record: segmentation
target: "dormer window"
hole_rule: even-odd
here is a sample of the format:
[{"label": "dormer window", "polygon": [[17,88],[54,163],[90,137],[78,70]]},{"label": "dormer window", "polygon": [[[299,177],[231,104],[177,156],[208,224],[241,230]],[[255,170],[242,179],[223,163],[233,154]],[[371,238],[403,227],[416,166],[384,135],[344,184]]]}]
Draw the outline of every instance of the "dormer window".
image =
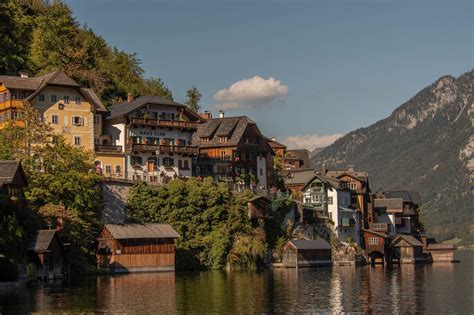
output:
[{"label": "dormer window", "polygon": [[205,144],[209,143],[209,138],[207,137],[203,138],[201,138],[201,144]]},{"label": "dormer window", "polygon": [[223,136],[219,137],[219,142],[222,143],[226,143],[227,141],[227,137],[226,136]]},{"label": "dormer window", "polygon": [[39,94],[38,98],[39,96],[39,102],[45,102],[45,95],[43,94]]},{"label": "dormer window", "polygon": [[69,104],[69,96],[63,96],[64,102],[65,104]]}]

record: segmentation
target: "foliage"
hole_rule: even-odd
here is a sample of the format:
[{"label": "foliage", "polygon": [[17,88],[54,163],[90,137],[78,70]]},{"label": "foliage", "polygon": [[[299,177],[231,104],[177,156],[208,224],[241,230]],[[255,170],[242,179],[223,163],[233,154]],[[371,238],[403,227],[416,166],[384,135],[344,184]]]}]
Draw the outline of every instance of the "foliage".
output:
[{"label": "foliage", "polygon": [[24,1],[5,0],[0,2],[0,69],[0,74],[17,75],[19,70],[26,70],[32,74],[41,75],[56,69],[61,69],[81,84],[94,89],[107,105],[125,99],[128,92],[138,95],[160,95],[172,100],[171,92],[164,84],[160,78],[154,78],[144,79],[141,62],[135,54],[130,54],[109,46],[104,39],[94,33],[91,29],[81,25],[75,20],[69,7],[60,1],[48,1],[44,0]]},{"label": "foliage", "polygon": [[0,281],[15,281],[18,275],[18,263],[24,256],[26,252],[26,235],[24,229],[19,224],[15,216],[7,215],[0,223],[0,254],[2,254],[0,257]]},{"label": "foliage", "polygon": [[[229,252],[234,248],[234,254],[238,251],[233,245],[238,236],[242,242],[255,241],[250,236],[254,232],[251,222],[247,217],[246,201],[252,196],[252,192],[246,191],[240,195],[233,195],[224,183],[217,184],[213,182],[212,178],[205,178],[202,182],[192,178],[186,181],[180,180],[173,180],[165,187],[153,187],[141,182],[132,188],[129,198],[128,216],[132,221],[143,222],[168,223],[182,236],[176,240],[178,269],[223,269],[228,261]],[[256,264],[258,257],[253,257],[252,263],[247,259],[243,268],[247,268],[251,264]],[[251,249],[255,245],[247,244]]]},{"label": "foliage", "polygon": [[257,269],[257,264],[261,265],[263,262],[265,254],[267,250],[266,238],[265,231],[261,225],[250,233],[244,234],[237,234],[231,249],[228,255],[227,260],[230,268],[235,269],[248,270]]},{"label": "foliage", "polygon": [[421,217],[428,233],[442,240],[458,237],[466,244],[474,242],[474,235],[472,227],[472,205],[473,195],[470,177],[472,173],[468,166],[472,156],[468,144],[472,142],[472,115],[469,111],[469,107],[472,102],[474,71],[470,71],[457,78],[446,76],[421,91],[407,102],[395,110],[392,115],[368,127],[356,130],[339,139],[332,145],[324,149],[313,157],[313,165],[318,167],[324,163],[332,168],[345,167],[352,163],[357,169],[369,171],[371,189],[374,191],[382,188],[386,190],[411,190],[420,192],[422,199]]},{"label": "foliage", "polygon": [[193,85],[191,88],[186,91],[186,99],[184,103],[192,110],[196,113],[200,111],[201,107],[199,103],[201,99],[202,95],[199,91],[196,86]]}]

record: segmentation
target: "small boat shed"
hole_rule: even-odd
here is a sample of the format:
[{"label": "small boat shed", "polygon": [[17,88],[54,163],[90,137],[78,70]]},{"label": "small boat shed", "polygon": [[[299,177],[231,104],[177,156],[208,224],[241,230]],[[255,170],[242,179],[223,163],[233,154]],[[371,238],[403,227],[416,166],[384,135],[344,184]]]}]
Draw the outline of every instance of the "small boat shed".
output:
[{"label": "small boat shed", "polygon": [[331,245],[326,241],[321,239],[319,240],[291,240],[286,243],[283,248],[283,256],[282,261],[283,267],[290,268],[306,267],[329,266],[332,264],[332,250]]}]

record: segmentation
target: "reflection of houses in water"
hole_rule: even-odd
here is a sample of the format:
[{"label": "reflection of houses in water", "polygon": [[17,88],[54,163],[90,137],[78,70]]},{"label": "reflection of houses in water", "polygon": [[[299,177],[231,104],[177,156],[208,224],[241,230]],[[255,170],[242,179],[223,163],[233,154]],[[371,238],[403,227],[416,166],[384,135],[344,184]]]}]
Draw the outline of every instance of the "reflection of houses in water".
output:
[{"label": "reflection of houses in water", "polygon": [[97,289],[97,311],[105,310],[112,313],[121,312],[131,312],[138,309],[142,312],[151,313],[161,313],[163,309],[168,313],[176,313],[176,281],[174,272],[164,272],[160,273],[144,273],[123,275],[107,276],[99,276],[96,281]]}]

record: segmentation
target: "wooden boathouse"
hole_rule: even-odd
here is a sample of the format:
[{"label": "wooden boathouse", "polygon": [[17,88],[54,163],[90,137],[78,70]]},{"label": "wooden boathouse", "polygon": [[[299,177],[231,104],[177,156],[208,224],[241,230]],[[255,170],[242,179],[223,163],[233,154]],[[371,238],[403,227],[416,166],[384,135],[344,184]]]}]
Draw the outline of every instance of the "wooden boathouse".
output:
[{"label": "wooden boathouse", "polygon": [[66,271],[65,265],[66,251],[56,231],[57,230],[37,230],[30,240],[27,249],[28,260],[35,265],[35,274],[36,278],[43,280],[62,278]]},{"label": "wooden boathouse", "polygon": [[175,249],[174,240],[180,237],[178,233],[168,224],[106,224],[102,230],[98,239],[98,249],[97,258],[98,268],[102,271],[112,273],[147,272],[160,271],[175,271]]},{"label": "wooden boathouse", "polygon": [[290,240],[285,244],[283,248],[282,263],[283,267],[290,268],[306,267],[329,266],[332,264],[332,249],[330,244],[324,240]]}]

